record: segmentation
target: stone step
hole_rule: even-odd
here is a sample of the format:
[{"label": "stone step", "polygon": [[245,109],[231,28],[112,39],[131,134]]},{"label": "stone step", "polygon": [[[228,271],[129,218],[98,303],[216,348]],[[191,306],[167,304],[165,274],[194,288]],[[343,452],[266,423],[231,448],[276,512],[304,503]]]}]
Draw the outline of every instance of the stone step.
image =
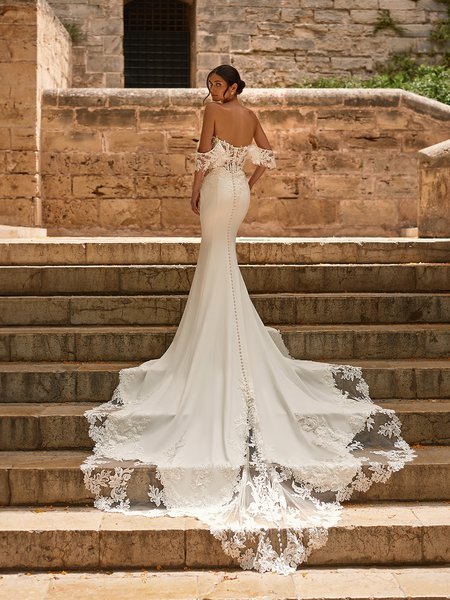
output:
[{"label": "stone step", "polygon": [[[448,262],[450,253],[450,239],[363,238],[329,238],[282,237],[270,238],[254,238],[238,237],[236,246],[239,262],[252,264],[301,263],[305,264],[322,263],[377,263]],[[163,238],[151,237],[85,237],[53,237],[45,239],[0,240],[0,264],[6,265],[115,264],[193,264],[197,261],[200,238],[167,237]]]},{"label": "stone step", "polygon": [[[93,447],[93,442],[88,434],[88,422],[83,413],[87,410],[99,404],[95,402],[86,403],[82,402],[67,403],[0,403],[0,450],[28,450],[89,449]],[[433,444],[446,445],[450,444],[450,400],[434,400],[394,401],[380,401],[383,407],[394,409],[402,422],[402,432],[405,439],[411,444]]]},{"label": "stone step", "polygon": [[[251,298],[264,323],[290,324],[401,323],[450,323],[450,293],[431,294],[419,293],[342,293],[322,294],[287,293],[273,294],[252,294]],[[185,306],[188,295],[174,294],[170,295],[105,296],[0,296],[0,325],[178,325]]]},{"label": "stone step", "polygon": [[[0,362],[0,403],[31,402],[91,402],[94,398],[100,402],[108,401],[118,382],[118,370],[139,364],[138,362],[71,362],[56,363],[14,362]],[[362,367],[364,376],[369,384],[371,398],[376,399],[424,399],[433,398],[437,399],[450,398],[450,360],[400,360],[389,359],[385,360],[352,360],[350,364]]]},{"label": "stone step", "polygon": [[[0,328],[0,361],[44,361],[49,362],[72,361],[144,361],[160,357],[170,345],[175,334],[176,326],[24,326]],[[443,358],[448,356],[450,345],[450,324],[335,325],[277,325],[291,354],[295,358],[310,360],[346,361],[356,359],[382,359],[392,357],[399,359],[424,358]]]},{"label": "stone step", "polygon": [[[249,293],[348,292],[449,292],[450,263],[420,263],[415,264],[328,264],[244,265],[240,268]],[[118,294],[122,295],[188,293],[192,282],[195,265],[145,265],[36,266],[0,266],[0,295],[6,296],[17,295],[53,295]]]},{"label": "stone step", "polygon": [[[90,452],[79,450],[43,450],[39,451],[0,451],[0,505],[81,505],[92,504],[92,496],[83,483],[83,474],[79,466]],[[387,482],[374,484],[367,492],[355,492],[350,502],[385,501],[421,501],[450,500],[450,449],[446,446],[414,446],[417,456],[414,461],[407,463],[403,469],[393,474]],[[148,482],[156,482],[155,469],[151,467],[140,467],[139,479]],[[124,460],[123,467],[132,466]],[[130,487],[130,498],[133,493]]]},{"label": "stone step", "polygon": [[445,566],[395,567],[348,567],[332,568],[304,566],[295,573],[289,576],[239,571],[207,571],[187,569],[182,571],[110,570],[106,573],[86,571],[82,572],[24,573],[3,573],[0,577],[0,584],[6,597],[18,600],[59,600],[63,598],[72,598],[103,600],[234,600],[370,600],[377,597],[386,600],[448,600],[448,582],[450,578],[450,567]]},{"label": "stone step", "polygon": [[[5,507],[0,510],[0,569],[75,569],[190,568],[224,568],[236,566],[235,560],[224,554],[219,541],[214,538],[205,525],[192,518],[154,518],[103,512],[94,508],[80,507],[43,509],[34,507]],[[449,502],[415,502],[356,505],[344,506],[341,521],[330,529],[327,544],[310,555],[308,566],[379,565],[393,566],[443,564],[450,562]]]}]

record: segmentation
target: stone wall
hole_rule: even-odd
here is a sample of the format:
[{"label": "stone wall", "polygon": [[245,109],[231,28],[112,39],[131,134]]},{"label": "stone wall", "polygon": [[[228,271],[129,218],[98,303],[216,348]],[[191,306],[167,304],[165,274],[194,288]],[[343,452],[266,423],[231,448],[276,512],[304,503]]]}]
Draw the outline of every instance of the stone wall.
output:
[{"label": "stone wall", "polygon": [[[365,77],[373,73],[376,62],[384,62],[394,53],[412,51],[419,55],[430,50],[432,46],[428,38],[435,22],[446,15],[447,6],[432,0],[287,0],[277,3],[261,0],[197,0],[197,86],[204,86],[208,70],[220,63],[231,63],[241,71],[245,80],[253,86],[272,87],[296,85],[303,78],[326,76],[357,75]],[[386,28],[374,34],[374,26],[382,10],[389,10],[393,21],[404,29],[402,34]]]},{"label": "stone wall", "polygon": [[72,73],[72,87],[124,87],[124,78],[123,74],[124,64],[122,44],[123,32],[123,0],[48,0],[62,22],[78,26],[82,36],[79,41],[74,41],[72,45],[73,64]]},{"label": "stone wall", "polygon": [[[278,168],[265,174],[252,191],[252,206],[240,231],[240,235],[375,235],[399,235],[402,228],[417,226],[417,203],[418,195],[417,150],[446,139],[450,117],[450,107],[400,90],[269,90],[244,91],[242,102],[256,111],[278,157]],[[42,172],[44,224],[51,234],[174,235],[200,235],[199,218],[191,211],[189,203],[193,170],[193,157],[200,131],[203,90],[73,90],[48,90],[44,96],[42,123]]]},{"label": "stone wall", "polygon": [[419,152],[420,175],[419,180],[420,191],[419,200],[419,236],[424,237],[443,237],[450,238],[450,138],[444,142],[424,149]]},{"label": "stone wall", "polygon": [[[204,87],[207,72],[217,64],[226,63],[234,64],[242,73],[248,84],[258,87],[279,87],[296,85],[305,77],[331,76],[355,74],[365,77],[372,74],[376,63],[385,61],[394,53],[410,51],[420,55],[434,48],[439,56],[444,49],[430,43],[429,35],[435,23],[446,16],[446,6],[435,0],[286,0],[276,3],[264,0],[181,0],[193,4],[193,29],[196,33],[192,42],[192,80],[195,87]],[[123,0],[48,0],[61,21],[78,25],[84,38],[73,43],[73,87],[123,87]],[[374,33],[374,26],[383,10],[389,10],[393,21],[404,30],[401,34],[389,28]]]},{"label": "stone wall", "polygon": [[45,0],[0,0],[0,201],[0,223],[4,225],[20,225],[29,226],[40,225],[41,217],[39,167],[39,130],[41,110],[40,104],[42,87],[52,85],[64,86],[68,83],[70,46],[67,33],[62,27]]},{"label": "stone wall", "polygon": [[72,60],[71,43],[67,32],[49,4],[44,0],[39,0],[37,14],[38,31],[37,50],[37,62],[38,66],[37,77],[38,88],[40,91],[50,88],[66,88],[70,86],[71,82],[71,64]]}]

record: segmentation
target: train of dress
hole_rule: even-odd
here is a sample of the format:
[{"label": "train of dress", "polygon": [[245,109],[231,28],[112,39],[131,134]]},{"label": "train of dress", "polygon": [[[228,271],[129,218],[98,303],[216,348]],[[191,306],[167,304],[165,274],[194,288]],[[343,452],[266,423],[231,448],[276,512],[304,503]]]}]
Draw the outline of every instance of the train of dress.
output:
[{"label": "train of dress", "polygon": [[264,324],[255,309],[238,266],[235,245],[237,230],[248,210],[250,193],[243,167],[246,158],[270,168],[275,165],[272,152],[253,146],[237,147],[215,137],[211,152],[197,155],[197,167],[207,171],[201,189],[200,215],[202,234],[198,260],[184,312],[172,342],[162,357],[119,371],[119,382],[110,401],[85,412],[94,449],[81,466],[86,486],[95,498],[94,504],[98,509],[150,516],[193,516],[207,525],[226,553],[244,568],[288,574],[308,559],[312,550],[326,544],[329,528],[338,522],[343,503],[356,491],[366,491],[374,482],[384,482],[416,455],[401,435],[400,422],[394,411],[373,403],[360,367],[296,359],[290,356],[279,331]]}]

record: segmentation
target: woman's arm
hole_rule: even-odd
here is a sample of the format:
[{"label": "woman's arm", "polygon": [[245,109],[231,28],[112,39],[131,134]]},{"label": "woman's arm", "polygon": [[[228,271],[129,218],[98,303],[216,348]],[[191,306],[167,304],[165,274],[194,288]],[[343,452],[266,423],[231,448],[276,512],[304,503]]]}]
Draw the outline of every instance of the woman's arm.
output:
[{"label": "woman's arm", "polygon": [[[255,114],[256,122],[256,127],[254,137],[257,146],[263,149],[272,150],[271,146],[267,137],[258,119]],[[254,184],[258,181],[265,171],[266,167],[258,165],[252,175],[248,181],[251,190]]]},{"label": "woman's arm", "polygon": [[[212,139],[214,131],[215,118],[217,107],[214,103],[208,103],[205,108],[201,134],[198,148],[198,152],[207,152],[211,150],[212,146]],[[191,206],[194,213],[199,214],[200,190],[205,173],[202,169],[195,172],[193,183],[191,199]]]}]

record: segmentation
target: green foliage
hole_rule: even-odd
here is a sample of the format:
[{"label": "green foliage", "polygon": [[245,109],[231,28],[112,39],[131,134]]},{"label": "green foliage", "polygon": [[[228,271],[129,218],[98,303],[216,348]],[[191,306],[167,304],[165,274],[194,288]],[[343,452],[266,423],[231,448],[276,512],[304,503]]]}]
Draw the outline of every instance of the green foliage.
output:
[{"label": "green foliage", "polygon": [[448,58],[440,65],[431,65],[421,64],[410,55],[394,55],[386,65],[377,65],[377,74],[369,79],[363,79],[359,77],[324,77],[314,80],[306,80],[300,83],[298,87],[315,88],[401,88],[439,101],[450,105],[450,62]]},{"label": "green foliage", "polygon": [[72,23],[63,22],[62,24],[68,32],[72,42],[75,44],[80,43],[78,42],[84,41],[86,36],[83,33],[79,25]]},{"label": "green foliage", "polygon": [[446,18],[438,20],[434,25],[429,37],[433,41],[440,45],[447,44],[450,40],[450,0],[435,0],[438,2],[446,6],[447,8],[447,14]]},{"label": "green foliage", "polygon": [[444,44],[450,41],[450,21],[442,19],[437,21],[434,26],[430,34],[430,39],[431,39],[439,44]]},{"label": "green foliage", "polygon": [[378,11],[378,17],[376,22],[374,26],[374,34],[381,30],[387,29],[391,29],[399,35],[401,35],[404,33],[404,29],[395,23],[390,13],[390,9],[383,9]]},{"label": "green foliage", "polygon": [[[445,49],[444,45],[450,41],[450,0],[435,0],[447,7],[447,16],[437,21],[429,37],[436,44],[428,53],[428,57],[420,60],[412,53],[394,55],[384,64],[380,63],[375,66],[375,75],[368,79],[355,76],[341,77],[322,77],[312,80],[305,80],[296,87],[319,88],[401,88],[439,101],[450,105],[450,51]],[[389,10],[378,10],[379,17],[374,27],[374,33],[384,29],[391,29],[400,35],[405,31],[394,22]],[[438,62],[438,64],[425,64],[424,60]],[[414,0],[418,5],[421,0]]]}]

